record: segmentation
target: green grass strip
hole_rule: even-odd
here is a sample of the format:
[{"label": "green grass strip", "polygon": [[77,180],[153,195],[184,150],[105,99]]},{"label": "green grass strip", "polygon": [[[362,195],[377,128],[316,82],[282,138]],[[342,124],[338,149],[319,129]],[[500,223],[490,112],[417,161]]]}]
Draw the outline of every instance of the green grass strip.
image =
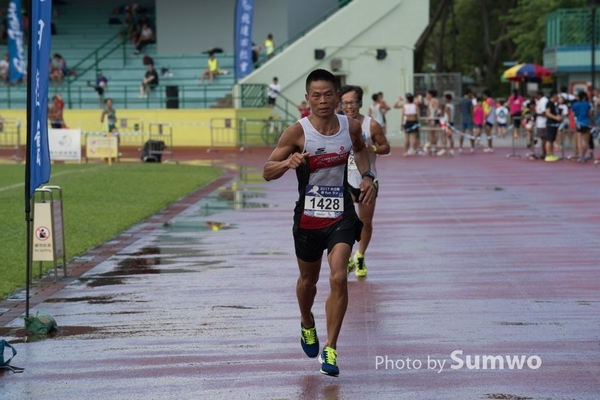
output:
[{"label": "green grass strip", "polygon": [[[53,165],[50,185],[61,186],[63,193],[63,220],[67,261],[108,240],[130,227],[146,219],[167,206],[220,176],[222,171],[215,168],[178,164],[116,164],[111,166],[94,164],[66,165]],[[0,165],[0,300],[25,285],[26,249],[26,228],[24,198],[24,165]],[[52,266],[46,263],[46,271]]]}]

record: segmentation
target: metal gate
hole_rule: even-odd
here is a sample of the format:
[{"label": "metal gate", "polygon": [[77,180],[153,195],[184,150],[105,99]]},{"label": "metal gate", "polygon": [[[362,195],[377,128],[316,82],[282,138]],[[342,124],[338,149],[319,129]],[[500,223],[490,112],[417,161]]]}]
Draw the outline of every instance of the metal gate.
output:
[{"label": "metal gate", "polygon": [[16,152],[14,156],[20,156],[20,131],[21,125],[20,120],[16,119],[12,119],[8,118],[4,119],[0,117],[0,149],[14,149]]},{"label": "metal gate", "polygon": [[420,94],[424,96],[428,90],[434,89],[437,90],[439,98],[443,98],[444,95],[451,94],[454,99],[459,99],[462,95],[462,75],[459,73],[414,73],[414,88],[415,94]]}]

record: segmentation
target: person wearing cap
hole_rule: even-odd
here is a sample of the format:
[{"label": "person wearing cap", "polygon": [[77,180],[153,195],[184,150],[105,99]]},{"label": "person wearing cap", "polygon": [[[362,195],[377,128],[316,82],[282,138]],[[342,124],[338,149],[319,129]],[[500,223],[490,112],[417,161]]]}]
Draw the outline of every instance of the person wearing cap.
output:
[{"label": "person wearing cap", "polygon": [[104,93],[107,88],[108,80],[103,74],[101,70],[98,70],[96,80],[94,85],[92,81],[87,82],[88,86],[90,86],[98,93],[99,99],[99,108],[103,108],[104,102]]}]

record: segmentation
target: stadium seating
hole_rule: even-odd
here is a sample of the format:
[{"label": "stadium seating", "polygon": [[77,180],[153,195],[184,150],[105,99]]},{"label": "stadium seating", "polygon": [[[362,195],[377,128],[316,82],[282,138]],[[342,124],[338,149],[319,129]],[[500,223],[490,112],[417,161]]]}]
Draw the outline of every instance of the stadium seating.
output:
[{"label": "stadium seating", "polygon": [[[52,37],[51,54],[59,53],[66,59],[68,68],[74,70],[71,84],[51,85],[49,91],[49,98],[56,93],[61,93],[69,108],[98,108],[98,94],[87,84],[96,80],[96,64],[109,81],[105,97],[111,97],[118,108],[164,108],[171,107],[184,108],[231,107],[230,95],[234,81],[232,74],[218,76],[211,86],[206,79],[204,86],[199,84],[200,76],[207,66],[208,54],[194,54],[171,56],[157,56],[156,45],[147,45],[140,55],[135,55],[134,45],[128,41],[123,47],[116,36],[121,25],[108,25],[111,8],[106,6],[93,6],[84,4],[56,5],[59,14],[54,20],[58,34]],[[148,98],[138,98],[141,80],[147,70],[142,61],[144,53],[153,58],[159,77],[159,87],[154,90]],[[0,89],[0,108],[26,108],[26,85],[9,86]],[[233,56],[229,54],[219,54],[218,59],[222,69],[231,71],[233,67]],[[177,86],[177,97],[167,104],[167,86]],[[169,71],[164,74],[160,73],[163,68]]]}]

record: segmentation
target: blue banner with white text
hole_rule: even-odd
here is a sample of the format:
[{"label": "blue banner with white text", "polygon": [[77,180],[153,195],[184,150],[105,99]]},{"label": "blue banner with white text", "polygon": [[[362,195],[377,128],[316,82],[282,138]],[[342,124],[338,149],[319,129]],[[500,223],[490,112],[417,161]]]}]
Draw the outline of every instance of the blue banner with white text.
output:
[{"label": "blue banner with white text", "polygon": [[252,54],[253,50],[252,39],[252,28],[253,18],[254,0],[237,0],[235,20],[234,49],[235,47],[235,76],[236,80],[240,79],[251,73],[253,69]]},{"label": "blue banner with white text", "polygon": [[14,83],[23,79],[26,70],[23,38],[24,40],[22,22],[22,5],[21,0],[10,0],[7,16],[7,21],[9,60],[9,82]]},{"label": "blue banner with white text", "polygon": [[29,94],[28,132],[29,150],[27,161],[29,163],[28,192],[30,199],[36,188],[49,181],[51,167],[48,140],[48,102],[49,68],[51,37],[50,26],[51,22],[52,0],[31,0],[32,7],[30,14],[31,33],[30,42],[30,72],[28,76]]}]

